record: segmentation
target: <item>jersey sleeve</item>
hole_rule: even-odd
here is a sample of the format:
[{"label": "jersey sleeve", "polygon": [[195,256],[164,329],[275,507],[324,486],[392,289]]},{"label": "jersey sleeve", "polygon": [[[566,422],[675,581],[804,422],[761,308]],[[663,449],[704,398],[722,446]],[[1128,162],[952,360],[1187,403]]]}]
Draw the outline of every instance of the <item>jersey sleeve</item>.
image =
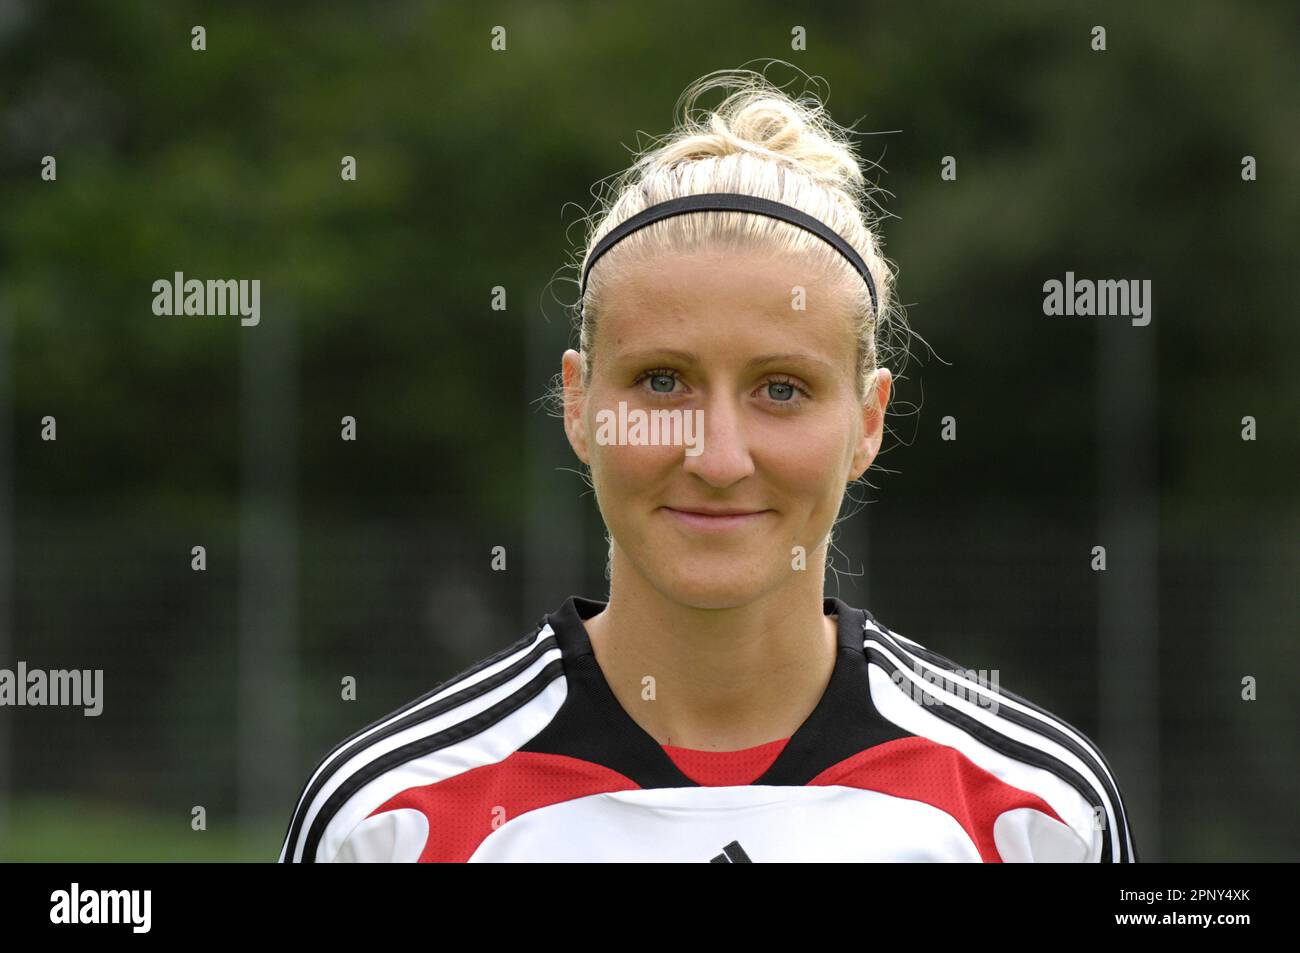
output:
[{"label": "jersey sleeve", "polygon": [[418,861],[428,837],[428,821],[424,814],[417,810],[399,809],[386,811],[369,817],[354,827],[345,836],[331,838],[328,829],[322,841],[330,843],[342,840],[331,861],[338,863],[398,863]]},{"label": "jersey sleeve", "polygon": [[[304,835],[287,838],[279,858],[282,863],[310,862],[323,863],[411,862],[418,861],[428,836],[428,820],[422,812],[411,809],[374,811],[379,805],[362,790],[337,807],[320,797],[310,805],[301,801],[295,815],[304,833],[309,828],[318,833],[310,843],[304,843]],[[322,828],[318,815],[323,810],[331,812]],[[303,856],[307,849],[312,850],[312,857]]]},{"label": "jersey sleeve", "polygon": [[1006,811],[1000,815],[994,825],[994,837],[999,856],[1004,863],[1075,863],[1096,861],[1100,855],[1100,841],[1090,838],[1086,840],[1070,825],[1035,808],[1025,807]]},{"label": "jersey sleeve", "polygon": [[418,861],[426,843],[429,829],[427,816],[420,811],[408,807],[382,808],[390,796],[388,777],[381,773],[366,784],[339,791],[338,786],[314,787],[310,782],[297,802],[279,858],[280,863],[324,863],[411,862]]},{"label": "jersey sleeve", "polygon": [[[1062,811],[1062,817],[1054,817],[1035,808],[1023,807],[1006,811],[999,816],[994,826],[995,844],[1003,862],[1097,863],[1103,860],[1106,841],[1111,835],[1105,824],[1111,817],[1102,806],[1089,805],[1081,796],[1068,812]],[[1121,862],[1120,851],[1110,851],[1112,862]],[[1132,853],[1126,853],[1122,860],[1126,862],[1137,862]],[[1128,832],[1121,831],[1121,838]]]}]

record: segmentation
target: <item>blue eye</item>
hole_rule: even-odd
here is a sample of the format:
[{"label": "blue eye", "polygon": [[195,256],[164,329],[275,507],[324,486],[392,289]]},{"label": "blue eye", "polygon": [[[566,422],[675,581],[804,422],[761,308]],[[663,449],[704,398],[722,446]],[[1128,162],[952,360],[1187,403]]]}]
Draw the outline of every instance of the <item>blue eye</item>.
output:
[{"label": "blue eye", "polygon": [[674,386],[678,379],[675,371],[665,368],[643,371],[633,384],[639,385],[648,381],[651,392],[657,395],[670,396],[674,394]]},{"label": "blue eye", "polygon": [[793,409],[802,405],[806,400],[811,399],[811,394],[802,386],[791,379],[777,377],[767,380],[768,396],[772,403],[786,409]]}]

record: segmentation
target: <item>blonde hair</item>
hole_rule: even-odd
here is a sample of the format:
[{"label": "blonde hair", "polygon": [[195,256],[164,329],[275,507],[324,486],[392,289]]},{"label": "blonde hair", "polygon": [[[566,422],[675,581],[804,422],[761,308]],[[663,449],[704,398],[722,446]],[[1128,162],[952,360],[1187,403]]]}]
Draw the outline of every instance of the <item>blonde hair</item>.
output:
[{"label": "blonde hair", "polygon": [[[703,244],[726,247],[763,247],[781,256],[807,256],[811,265],[840,276],[847,294],[858,348],[855,381],[858,398],[864,401],[874,386],[883,351],[889,352],[896,325],[905,326],[905,318],[894,297],[895,268],[883,255],[873,194],[880,190],[868,184],[847,131],[829,119],[821,102],[808,92],[795,99],[755,70],[740,69],[716,71],[696,80],[683,92],[674,111],[682,116],[675,129],[654,148],[644,151],[630,167],[609,181],[596,210],[587,217],[589,228],[577,269],[580,276],[593,249],[608,232],[647,207],[678,197],[709,192],[735,192],[780,201],[815,217],[843,237],[864,258],[878,290],[879,314],[874,311],[866,282],[838,252],[817,236],[781,220],[741,212],[707,211],[665,218],[624,238],[591,269],[583,298],[574,305],[578,350],[583,354],[583,383],[589,383],[597,328],[604,308],[605,291],[622,266],[661,251],[685,249]],[[711,110],[696,106],[701,97],[714,89],[731,90],[721,103]]]},{"label": "blonde hair", "polygon": [[[590,385],[595,340],[609,284],[626,265],[662,251],[679,251],[704,244],[729,248],[764,248],[779,256],[805,256],[810,265],[842,282],[857,345],[855,383],[858,399],[863,402],[876,386],[882,355],[893,362],[895,329],[906,330],[905,316],[894,294],[895,268],[884,256],[876,225],[885,215],[873,199],[882,190],[868,183],[847,130],[832,121],[818,97],[806,92],[794,98],[760,72],[743,69],[715,71],[692,82],[680,96],[673,112],[681,116],[673,131],[639,155],[631,166],[608,181],[595,210],[586,217],[588,230],[580,258],[573,265],[580,277],[598,241],[617,226],[649,206],[683,196],[713,192],[736,192],[783,202],[816,218],[842,236],[863,258],[876,285],[879,311],[873,308],[867,284],[853,266],[824,240],[788,222],[750,213],[712,210],[668,217],[636,231],[619,242],[592,267],[582,299],[572,304],[584,385]],[[549,395],[558,415],[563,413],[563,378],[556,374]],[[716,89],[729,92],[712,110],[697,106],[701,96]],[[907,355],[905,344],[898,349],[904,362]]]}]

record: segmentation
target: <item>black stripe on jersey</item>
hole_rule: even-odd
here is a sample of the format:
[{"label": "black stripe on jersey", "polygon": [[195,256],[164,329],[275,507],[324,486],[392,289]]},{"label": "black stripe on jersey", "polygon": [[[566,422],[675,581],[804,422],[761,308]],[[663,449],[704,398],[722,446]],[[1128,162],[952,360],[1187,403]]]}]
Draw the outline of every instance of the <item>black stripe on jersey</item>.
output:
[{"label": "black stripe on jersey", "polygon": [[[979,740],[989,747],[1009,757],[1049,771],[1077,790],[1089,804],[1093,804],[1096,793],[1084,777],[1072,768],[1050,754],[1011,738],[948,705],[926,706],[927,711]],[[899,667],[887,656],[873,646],[864,646],[866,656],[895,680]],[[1101,862],[1110,863],[1112,858],[1111,837],[1102,837],[1103,847]],[[1121,852],[1124,848],[1124,841],[1120,837]]]},{"label": "black stripe on jersey", "polygon": [[563,677],[563,662],[558,657],[545,666],[539,674],[511,695],[479,713],[440,732],[414,741],[385,754],[353,773],[327,800],[311,825],[304,844],[303,862],[312,864],[320,840],[330,820],[355,792],[384,773],[404,763],[462,741],[491,727],[533,700],[555,679]]},{"label": "black stripe on jersey", "polygon": [[[531,632],[505,648],[475,663],[470,667],[443,681],[422,695],[365,726],[333,746],[325,755],[318,760],[305,781],[298,797],[282,851],[286,848],[299,812],[307,810],[309,805],[303,802],[307,791],[318,769],[351,743],[380,725],[416,707],[454,684],[464,681],[488,667],[526,648],[532,643],[544,626],[539,624]],[[288,853],[285,860],[291,860],[292,854]]]},{"label": "black stripe on jersey", "polygon": [[[307,787],[294,813],[286,839],[285,861],[292,861],[295,846],[304,820],[311,804],[332,775],[352,758],[369,746],[402,730],[445,713],[490,691],[513,678],[536,662],[538,658],[557,647],[554,635],[543,638],[531,651],[500,671],[423,708],[411,710],[451,685],[458,684],[492,664],[522,650],[541,630],[540,626],[535,632],[420,697],[355,734],[333,750],[339,754],[325,758],[329,764],[313,781],[309,778]],[[367,730],[384,725],[372,734],[362,737]],[[359,739],[344,749],[352,739]]]},{"label": "black stripe on jersey", "polygon": [[[932,650],[901,638],[878,621],[872,618],[872,622],[887,634],[886,640],[905,654],[909,653],[919,657],[935,666],[951,672],[968,671],[968,667],[959,665],[950,659]],[[1086,740],[1089,736],[1063,718],[1016,694],[999,686],[998,693],[1018,702],[1043,716],[1047,720],[1066,727]],[[1099,760],[1113,778],[1115,773],[1098,747],[1089,740],[1090,748],[1086,749],[1088,755],[1094,762]]]},{"label": "black stripe on jersey", "polygon": [[[1042,715],[1045,721],[1041,721],[1007,706],[1000,707],[998,715],[1020,726],[1049,738],[1073,753],[1093,771],[1111,803],[1112,813],[1123,827],[1119,834],[1121,862],[1129,862],[1129,853],[1131,845],[1132,862],[1138,862],[1136,844],[1133,839],[1122,796],[1113,771],[1100,751],[1083,732],[1063,719],[1014,693],[999,686],[996,693],[983,688],[971,689],[987,697],[991,695],[1003,695]],[[969,667],[960,665],[941,655],[923,647],[911,645],[899,639],[877,620],[872,617],[872,623],[889,634],[882,635],[874,630],[865,631],[880,638],[902,656],[912,655],[920,658],[936,668],[953,673],[969,671]],[[1067,735],[1056,726],[1061,724],[1089,743],[1084,746]]]}]

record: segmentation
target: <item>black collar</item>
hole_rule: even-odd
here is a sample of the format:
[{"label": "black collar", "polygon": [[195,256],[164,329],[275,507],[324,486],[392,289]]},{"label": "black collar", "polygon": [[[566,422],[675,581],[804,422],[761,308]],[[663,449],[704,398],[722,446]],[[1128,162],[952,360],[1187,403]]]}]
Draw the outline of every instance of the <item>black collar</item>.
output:
[{"label": "black collar", "polygon": [[[680,771],[663,749],[621,706],[599,669],[583,622],[603,610],[607,603],[572,595],[558,610],[546,615],[561,650],[568,691],[564,704],[544,730],[519,750],[565,755],[604,765],[626,776],[642,788],[700,786]],[[819,704],[792,736],[775,761],[753,785],[804,785],[826,768],[876,744],[908,735],[878,714],[871,700],[863,642],[865,613],[832,596],[824,598],[823,614],[837,614],[839,648],[831,677]]]}]

